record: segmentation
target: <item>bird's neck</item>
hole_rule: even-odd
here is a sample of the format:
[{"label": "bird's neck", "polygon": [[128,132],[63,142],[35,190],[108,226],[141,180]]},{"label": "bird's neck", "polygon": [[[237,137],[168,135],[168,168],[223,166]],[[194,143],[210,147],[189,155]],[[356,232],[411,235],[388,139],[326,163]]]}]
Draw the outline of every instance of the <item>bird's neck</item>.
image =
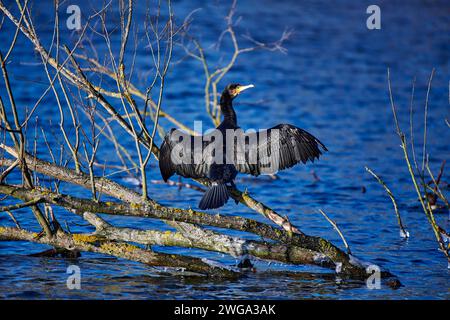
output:
[{"label": "bird's neck", "polygon": [[226,94],[222,94],[220,101],[220,105],[221,111],[224,117],[224,122],[226,122],[232,125],[237,126],[237,119],[236,114],[232,105],[232,99]]}]

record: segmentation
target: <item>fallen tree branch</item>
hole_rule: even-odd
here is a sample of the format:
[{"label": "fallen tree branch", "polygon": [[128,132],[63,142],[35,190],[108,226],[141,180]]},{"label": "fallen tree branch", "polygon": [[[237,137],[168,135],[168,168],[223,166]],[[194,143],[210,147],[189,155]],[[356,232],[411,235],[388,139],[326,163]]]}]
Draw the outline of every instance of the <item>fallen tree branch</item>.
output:
[{"label": "fallen tree branch", "polygon": [[336,264],[338,263],[342,264],[342,273],[358,277],[366,277],[366,272],[364,267],[352,263],[350,257],[344,252],[326,240],[319,237],[295,234],[290,233],[253,220],[240,217],[216,215],[209,214],[192,210],[186,210],[175,208],[168,208],[155,203],[122,203],[93,201],[55,193],[45,190],[34,189],[30,190],[15,186],[4,185],[0,185],[0,193],[9,195],[22,200],[27,201],[34,199],[40,199],[47,203],[57,205],[79,212],[92,212],[113,215],[120,215],[153,218],[172,221],[204,225],[254,233],[262,237],[267,238],[284,243],[290,246],[295,246],[323,254]]},{"label": "fallen tree branch", "polygon": [[296,246],[290,246],[283,244],[267,243],[249,240],[244,240],[239,238],[217,233],[210,230],[199,228],[192,228],[192,224],[180,223],[175,226],[180,232],[161,231],[155,230],[139,230],[128,228],[115,227],[105,221],[92,213],[86,212],[82,216],[97,228],[95,234],[113,240],[137,243],[148,245],[175,246],[189,248],[197,248],[210,251],[225,253],[237,258],[247,254],[256,258],[273,260],[285,263],[318,265],[330,268],[334,268],[334,263],[325,256],[311,250],[304,249]]},{"label": "fallen tree branch", "polygon": [[197,258],[155,252],[147,250],[128,244],[110,241],[96,235],[86,234],[70,234],[60,233],[52,238],[48,237],[41,237],[36,233],[31,232],[16,228],[0,227],[0,241],[26,241],[49,245],[54,247],[80,251],[100,253],[143,263],[152,266],[158,267],[162,266],[171,267],[178,269],[182,268],[188,271],[194,272],[203,275],[214,277],[221,277],[234,278],[239,276],[238,272],[210,265]]}]

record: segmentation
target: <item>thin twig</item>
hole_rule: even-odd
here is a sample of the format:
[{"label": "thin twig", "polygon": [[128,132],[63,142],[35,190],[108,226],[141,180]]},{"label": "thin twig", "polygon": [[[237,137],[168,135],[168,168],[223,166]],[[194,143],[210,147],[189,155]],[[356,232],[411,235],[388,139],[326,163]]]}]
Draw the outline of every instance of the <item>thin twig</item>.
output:
[{"label": "thin twig", "polygon": [[379,184],[383,187],[390,198],[393,204],[399,227],[400,227],[400,233],[401,237],[406,238],[410,237],[409,236],[409,232],[404,228],[398,208],[398,206],[395,198],[393,194],[382,179],[377,175],[369,168],[366,165],[365,169],[377,180]]},{"label": "thin twig", "polygon": [[319,211],[333,227],[337,232],[341,238],[346,248],[348,254],[349,254],[350,256],[351,252],[350,248],[343,234],[340,230],[335,222],[330,218],[329,218],[323,210],[319,209]]}]

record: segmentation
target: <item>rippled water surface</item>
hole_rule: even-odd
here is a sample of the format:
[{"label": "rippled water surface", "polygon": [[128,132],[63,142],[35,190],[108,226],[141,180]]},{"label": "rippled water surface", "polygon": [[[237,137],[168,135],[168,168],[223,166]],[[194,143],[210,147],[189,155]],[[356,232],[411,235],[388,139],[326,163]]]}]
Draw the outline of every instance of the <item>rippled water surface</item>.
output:
[{"label": "rippled water surface", "polygon": [[[432,68],[436,68],[430,95],[428,150],[432,169],[437,172],[442,160],[449,160],[450,132],[443,119],[449,118],[450,5],[448,1],[381,1],[382,30],[369,31],[366,27],[366,9],[371,1],[275,1],[259,0],[239,2],[236,17],[241,17],[237,30],[240,35],[248,33],[258,40],[273,41],[287,28],[296,31],[285,44],[286,54],[261,50],[241,55],[235,66],[221,82],[221,88],[228,82],[255,83],[255,88],[241,96],[236,103],[239,123],[244,128],[264,128],[286,121],[308,130],[322,140],[330,150],[318,163],[299,166],[279,174],[279,179],[239,177],[237,184],[290,220],[307,234],[322,236],[341,246],[340,238],[316,209],[322,208],[338,223],[357,257],[380,265],[397,275],[404,286],[396,290],[384,286],[378,290],[370,290],[362,283],[340,279],[328,271],[309,267],[288,268],[299,273],[289,276],[279,272],[286,266],[256,262],[257,269],[268,271],[252,273],[239,280],[229,281],[167,276],[141,264],[99,255],[85,254],[77,260],[27,257],[29,253],[38,252],[46,247],[22,242],[0,242],[0,297],[32,299],[65,298],[123,298],[134,299],[204,298],[359,299],[407,298],[446,299],[450,297],[450,271],[415,196],[394,129],[387,88],[386,71],[390,66],[394,93],[402,125],[406,130],[412,80],[416,77],[415,108],[423,111],[428,78]],[[183,58],[184,52],[176,47],[173,64],[167,83],[163,109],[192,127],[194,119],[208,121],[204,111],[202,67],[197,61]],[[9,68],[18,106],[29,109],[46,88],[46,78],[28,42],[20,36]],[[181,22],[193,9],[202,8],[193,15],[192,28],[206,48],[214,44],[224,27],[224,19],[229,3],[205,1],[174,1],[175,14]],[[201,195],[193,190],[153,184],[149,188],[151,197],[166,205],[185,207],[197,205]],[[381,175],[397,197],[404,222],[412,236],[407,240],[401,240],[391,202],[381,187],[363,169],[368,166]],[[57,145],[61,139],[57,137],[58,114],[53,96],[48,95],[39,110],[39,124],[54,131],[46,134],[50,145]],[[33,8],[37,15],[35,20],[44,43],[49,43],[52,33],[50,1],[36,1]],[[135,80],[145,91],[145,72],[152,72],[148,50],[137,50]],[[155,221],[135,218],[104,217],[115,224],[143,229],[161,225]],[[68,290],[66,268],[72,264],[79,265],[82,273],[82,290]],[[219,212],[265,221],[262,217],[245,207],[230,202]],[[177,248],[159,250],[196,255],[231,265],[235,260],[218,254]],[[60,221],[68,222],[72,231],[91,231],[81,220],[66,212],[56,211]],[[30,212],[23,210],[17,216],[24,228],[36,229]],[[14,30],[5,23],[0,35],[1,43],[10,43]],[[422,114],[418,111],[415,118],[419,150],[423,125]],[[118,163],[105,148],[99,152],[99,162]],[[448,230],[450,226],[447,211],[436,215],[439,223]],[[80,189],[62,185],[62,192],[85,196],[89,194]],[[225,38],[222,47],[212,55],[230,54],[231,47]],[[156,163],[152,161],[150,171],[151,179],[160,179]],[[40,143],[38,155],[48,159],[48,152],[44,143]],[[0,215],[0,225],[12,225],[7,215]],[[123,184],[125,175],[117,174],[112,177]],[[64,33],[71,44],[75,36]],[[2,84],[0,94],[6,100],[6,93]],[[170,124],[162,118],[164,129],[170,128]],[[447,173],[442,180],[450,182]],[[132,142],[126,146],[134,150]]]}]

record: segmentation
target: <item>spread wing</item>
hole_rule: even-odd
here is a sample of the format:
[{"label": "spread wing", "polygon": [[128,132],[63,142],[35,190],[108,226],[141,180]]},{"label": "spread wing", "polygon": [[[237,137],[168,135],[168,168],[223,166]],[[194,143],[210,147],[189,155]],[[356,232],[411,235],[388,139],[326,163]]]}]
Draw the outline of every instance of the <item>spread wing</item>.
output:
[{"label": "spread wing", "polygon": [[257,176],[263,173],[268,174],[272,174],[284,169],[289,168],[301,162],[306,163],[308,160],[312,162],[322,154],[321,147],[324,151],[328,151],[324,144],[312,135],[304,130],[288,124],[281,124],[272,128],[243,134],[244,143],[240,143],[235,140],[235,156],[234,161],[236,169],[240,172]]},{"label": "spread wing", "polygon": [[[172,129],[166,135],[160,149],[159,165],[161,174],[165,182],[175,173],[183,177],[196,179],[206,177],[209,171],[211,161],[205,156],[203,156],[201,151],[199,152],[196,150],[203,150],[209,142],[202,142],[207,136],[201,136],[195,137],[177,129]],[[196,144],[196,139],[199,139],[200,145]]]}]

